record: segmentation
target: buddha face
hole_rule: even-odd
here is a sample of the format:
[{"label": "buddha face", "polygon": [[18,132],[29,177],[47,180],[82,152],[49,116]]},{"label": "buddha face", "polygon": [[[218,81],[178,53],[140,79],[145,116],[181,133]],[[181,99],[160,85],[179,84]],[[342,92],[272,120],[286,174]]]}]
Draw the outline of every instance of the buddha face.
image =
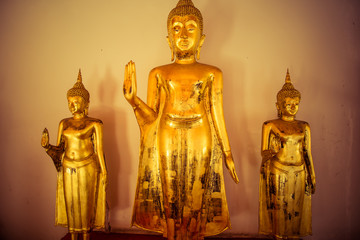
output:
[{"label": "buddha face", "polygon": [[186,16],[176,16],[172,18],[168,31],[169,31],[169,36],[168,38],[170,46],[176,55],[181,58],[181,56],[185,55],[189,56],[190,55],[194,55],[199,46],[201,46],[203,37],[201,34],[201,31],[199,27],[199,21],[196,16],[188,15]]},{"label": "buddha face", "polygon": [[290,97],[286,97],[282,102],[280,106],[280,111],[281,109],[282,116],[295,117],[295,116],[298,111],[299,106],[298,106],[300,101],[299,97],[292,98]]},{"label": "buddha face", "polygon": [[83,97],[79,96],[69,96],[68,99],[68,106],[70,111],[73,115],[77,114],[81,114],[84,113],[88,106],[88,104]]}]

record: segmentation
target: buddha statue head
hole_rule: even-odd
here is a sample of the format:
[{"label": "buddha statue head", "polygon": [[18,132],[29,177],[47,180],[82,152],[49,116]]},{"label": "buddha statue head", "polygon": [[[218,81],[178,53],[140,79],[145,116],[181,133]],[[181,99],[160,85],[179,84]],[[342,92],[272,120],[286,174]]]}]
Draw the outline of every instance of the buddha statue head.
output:
[{"label": "buddha statue head", "polygon": [[280,118],[285,115],[287,116],[291,116],[295,117],[296,114],[298,110],[298,105],[301,99],[301,93],[297,90],[296,90],[291,82],[289,71],[288,69],[287,71],[285,81],[285,83],[282,88],[277,94],[277,101],[276,105],[278,112],[278,117]]},{"label": "buddha statue head", "polygon": [[88,91],[85,88],[82,82],[81,70],[79,68],[79,71],[77,81],[72,88],[68,90],[67,95],[69,110],[73,113],[71,114],[79,113],[83,113],[86,115],[88,114],[88,110],[89,104],[90,95]]},{"label": "buddha statue head", "polygon": [[167,24],[168,34],[167,40],[171,49],[172,57],[172,62],[176,56],[177,59],[185,59],[195,57],[195,55],[198,60],[200,56],[200,50],[205,38],[205,35],[203,35],[203,20],[201,12],[195,7],[191,0],[179,0],[179,1],[175,8],[171,10],[168,16]]}]

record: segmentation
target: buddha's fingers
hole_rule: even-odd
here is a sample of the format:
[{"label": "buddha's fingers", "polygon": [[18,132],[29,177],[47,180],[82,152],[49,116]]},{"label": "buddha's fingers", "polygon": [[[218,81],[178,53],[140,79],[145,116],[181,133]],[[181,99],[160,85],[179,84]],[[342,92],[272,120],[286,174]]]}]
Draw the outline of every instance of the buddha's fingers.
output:
[{"label": "buddha's fingers", "polygon": [[124,94],[127,94],[128,93],[129,85],[128,70],[128,64],[126,64],[124,74],[124,79],[123,90]]},{"label": "buddha's fingers", "polygon": [[136,94],[137,88],[136,76],[136,72],[135,63],[131,61],[131,77],[132,87],[135,94]]},{"label": "buddha's fingers", "polygon": [[[130,98],[134,97],[131,95],[136,94],[136,80],[132,71],[131,61],[125,67],[124,80],[123,91],[125,95],[126,98]],[[135,84],[134,82],[135,80]]]},{"label": "buddha's fingers", "polygon": [[42,147],[47,147],[49,144],[49,134],[47,129],[46,128],[43,130],[41,142]]},{"label": "buddha's fingers", "polygon": [[228,164],[228,169],[231,176],[235,183],[238,183],[239,181],[238,177],[235,170],[234,164]]},{"label": "buddha's fingers", "polygon": [[233,180],[236,182],[234,183],[239,183],[239,180],[237,175],[235,169],[233,169],[232,174],[231,173]]}]

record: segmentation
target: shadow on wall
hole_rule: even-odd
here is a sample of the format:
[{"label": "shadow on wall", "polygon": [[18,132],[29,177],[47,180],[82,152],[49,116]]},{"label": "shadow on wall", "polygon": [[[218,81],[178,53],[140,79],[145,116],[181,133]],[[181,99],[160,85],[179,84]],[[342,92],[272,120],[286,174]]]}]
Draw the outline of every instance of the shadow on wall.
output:
[{"label": "shadow on wall", "polygon": [[[107,199],[110,209],[124,209],[129,208],[130,204],[129,198],[125,197],[119,197],[121,189],[121,196],[130,196],[131,194],[129,188],[130,183],[129,174],[132,172],[130,164],[126,164],[129,158],[129,147],[127,141],[126,133],[125,129],[127,129],[126,122],[125,113],[116,107],[115,106],[115,97],[118,94],[123,94],[118,91],[117,83],[110,69],[108,69],[98,88],[98,91],[100,102],[95,109],[90,109],[89,113],[102,120],[104,125],[104,138],[103,140],[105,156],[109,178],[108,181]],[[122,137],[117,138],[118,135]]]}]

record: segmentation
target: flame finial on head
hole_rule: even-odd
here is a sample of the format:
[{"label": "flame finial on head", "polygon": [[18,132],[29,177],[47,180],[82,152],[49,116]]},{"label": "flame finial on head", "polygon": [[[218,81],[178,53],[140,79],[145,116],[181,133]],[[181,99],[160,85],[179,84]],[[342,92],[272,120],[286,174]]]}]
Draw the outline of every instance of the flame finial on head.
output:
[{"label": "flame finial on head", "polygon": [[291,83],[290,74],[289,73],[289,69],[287,69],[286,78],[285,79],[285,83]]},{"label": "flame finial on head", "polygon": [[81,69],[79,68],[78,76],[77,81],[78,82],[82,82],[82,80]]},{"label": "flame finial on head", "polygon": [[167,25],[169,30],[171,19],[175,16],[183,16],[192,15],[198,18],[201,32],[202,34],[203,28],[203,20],[201,12],[196,8],[191,0],[179,0],[179,1],[174,9],[172,9],[168,16]]},{"label": "flame finial on head", "polygon": [[87,103],[89,103],[90,95],[88,91],[85,88],[82,82],[81,68],[80,70],[79,68],[78,76],[77,80],[73,87],[74,88],[69,89],[67,93],[67,97],[79,96],[83,98]]}]

